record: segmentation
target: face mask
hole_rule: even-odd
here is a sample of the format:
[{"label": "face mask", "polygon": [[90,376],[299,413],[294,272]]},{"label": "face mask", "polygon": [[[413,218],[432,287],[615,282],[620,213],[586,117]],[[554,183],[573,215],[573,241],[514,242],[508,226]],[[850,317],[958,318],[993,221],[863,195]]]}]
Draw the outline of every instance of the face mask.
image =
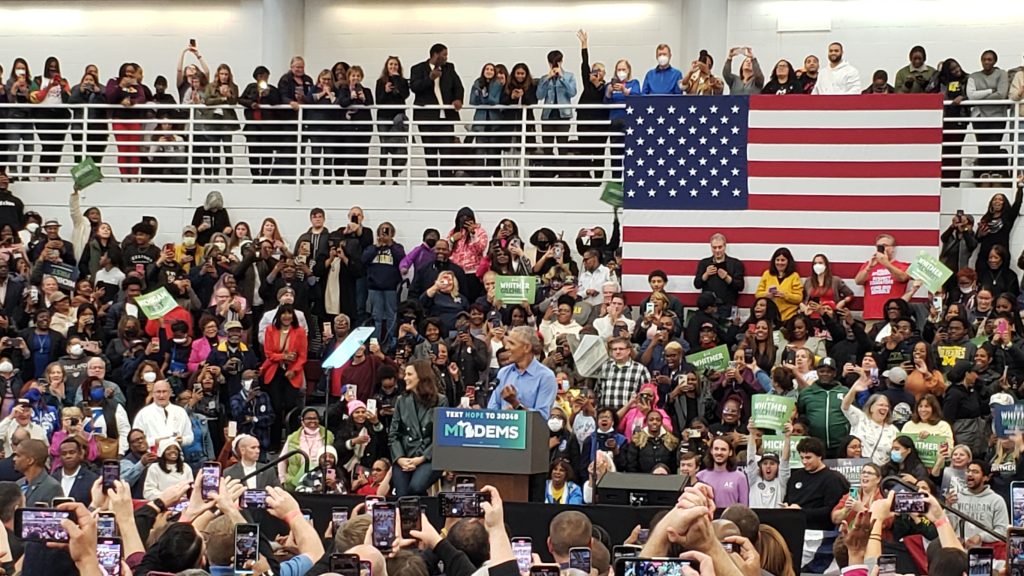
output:
[{"label": "face mask", "polygon": [[545,251],[550,247],[550,243],[547,241],[538,241],[536,244],[537,248],[541,251]]},{"label": "face mask", "polygon": [[134,338],[138,336],[138,330],[134,328],[129,328],[125,330],[125,336],[128,338]]},{"label": "face mask", "polygon": [[180,344],[178,345],[184,344],[187,342],[187,338],[175,338],[172,341],[176,344]]},{"label": "face mask", "polygon": [[965,295],[973,294],[974,290],[974,285],[967,287],[961,287],[959,288],[961,293]]},{"label": "face mask", "polygon": [[93,401],[100,401],[104,399],[105,395],[105,390],[101,387],[99,388],[95,388],[90,391],[90,399]]},{"label": "face mask", "polygon": [[432,249],[435,246],[438,239],[433,237],[428,237],[425,241],[425,243],[428,247]]},{"label": "face mask", "polygon": [[904,458],[903,454],[897,450],[892,450],[890,456],[891,461],[898,464],[902,462]]},{"label": "face mask", "polygon": [[624,81],[627,79],[628,75],[629,74],[625,71],[616,71],[616,76],[619,80]]},{"label": "face mask", "polygon": [[665,55],[661,55],[657,57],[658,64],[661,66],[667,66],[670,60],[669,56]]},{"label": "face mask", "polygon": [[822,263],[817,263],[812,266],[814,273],[819,275],[824,273],[826,270],[826,265]]},{"label": "face mask", "polygon": [[5,373],[12,372],[14,368],[12,364],[8,361],[0,362],[0,372]]},{"label": "face mask", "polygon": [[157,376],[155,372],[145,372],[142,377],[144,382],[149,383],[154,383],[156,380],[156,376]]},{"label": "face mask", "polygon": [[196,241],[195,237],[189,236],[187,237],[183,237],[182,242],[183,245],[187,247],[191,247],[195,245]]},{"label": "face mask", "polygon": [[242,380],[241,384],[243,389],[247,392],[251,389],[253,383],[253,379],[249,379],[245,380]]},{"label": "face mask", "polygon": [[69,352],[71,356],[77,357],[82,355],[84,350],[82,344],[74,344],[69,348]]},{"label": "face mask", "polygon": [[222,242],[214,242],[213,245],[215,248],[222,252],[226,249],[226,244]]},{"label": "face mask", "polygon": [[25,225],[26,230],[33,234],[38,230],[39,226],[36,222],[31,222]]},{"label": "face mask", "polygon": [[558,418],[548,418],[548,424],[549,430],[554,433],[557,433],[561,431],[563,427],[563,423],[562,419]]}]

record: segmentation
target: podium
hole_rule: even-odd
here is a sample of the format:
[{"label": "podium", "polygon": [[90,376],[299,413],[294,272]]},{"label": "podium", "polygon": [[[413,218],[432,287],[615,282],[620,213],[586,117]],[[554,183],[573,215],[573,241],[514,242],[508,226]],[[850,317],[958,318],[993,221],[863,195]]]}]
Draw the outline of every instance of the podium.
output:
[{"label": "podium", "polygon": [[529,500],[530,474],[547,473],[549,462],[549,434],[546,421],[539,412],[516,410],[480,410],[457,408],[437,408],[435,411],[432,458],[434,470],[445,470],[476,475],[478,486],[491,485],[499,490],[504,500],[524,502]]}]

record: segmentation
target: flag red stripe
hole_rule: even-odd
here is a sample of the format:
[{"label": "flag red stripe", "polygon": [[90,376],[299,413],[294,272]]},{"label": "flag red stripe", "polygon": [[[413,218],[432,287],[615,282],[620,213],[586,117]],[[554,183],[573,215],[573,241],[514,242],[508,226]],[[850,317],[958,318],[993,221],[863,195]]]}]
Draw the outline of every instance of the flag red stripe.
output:
[{"label": "flag red stripe", "polygon": [[848,162],[748,161],[748,176],[753,177],[843,178],[940,178],[941,162]]},{"label": "flag red stripe", "polygon": [[[690,293],[674,293],[673,291],[672,295],[677,297],[684,306],[691,307],[695,306],[699,293],[694,292]],[[625,294],[627,301],[630,305],[638,305],[651,294],[648,292],[626,292]],[[748,310],[753,304],[756,299],[752,294],[741,294],[738,299],[737,305]],[[855,297],[849,308],[856,310],[862,309],[862,299],[859,297]]]},{"label": "flag red stripe", "polygon": [[[939,230],[894,230],[869,228],[859,229],[832,229],[826,230],[802,228],[737,228],[722,226],[701,228],[626,226],[623,230],[623,241],[631,243],[643,242],[656,243],[686,243],[707,244],[714,233],[723,233],[730,243],[790,245],[788,244],[821,245],[874,246],[876,237],[880,234],[895,232],[900,245],[911,246],[937,246],[939,241]],[[806,224],[813,225],[810,214]],[[637,254],[636,247],[630,253]]]},{"label": "flag red stripe", "polygon": [[856,110],[941,110],[943,96],[939,94],[918,94],[916,95],[887,95],[883,97],[876,95],[850,95],[834,96],[812,95],[788,95],[781,97],[774,95],[750,95],[750,110],[810,110],[831,111]]},{"label": "flag red stripe", "polygon": [[816,211],[883,212],[890,213],[895,205],[902,212],[939,212],[941,201],[939,196],[905,196],[897,195],[852,197],[854,196],[822,196],[767,194],[750,194],[747,207],[752,210],[777,211]]},{"label": "flag red stripe", "polygon": [[753,144],[814,144],[861,145],[884,144],[933,144],[942,142],[942,128],[796,128],[752,128],[748,128],[748,143]]},{"label": "flag red stripe", "polygon": [[[671,260],[632,258],[623,263],[623,274],[645,275],[656,269],[664,271],[669,277],[692,278],[695,274],[699,259],[685,259]],[[845,279],[852,283],[852,280],[865,262],[830,262],[832,274]],[[767,255],[764,261],[745,261],[746,278],[758,278],[768,266]],[[797,262],[797,270],[802,278],[812,275],[811,262]],[[870,249],[866,248],[864,253],[870,256]],[[827,246],[823,246],[822,250],[827,253]],[[867,255],[863,260],[867,262]]]}]

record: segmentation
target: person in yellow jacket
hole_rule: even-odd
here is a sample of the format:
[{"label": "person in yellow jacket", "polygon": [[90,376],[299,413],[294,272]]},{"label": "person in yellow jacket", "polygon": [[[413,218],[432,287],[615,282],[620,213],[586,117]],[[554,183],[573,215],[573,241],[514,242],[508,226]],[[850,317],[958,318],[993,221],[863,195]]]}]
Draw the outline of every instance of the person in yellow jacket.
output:
[{"label": "person in yellow jacket", "polygon": [[770,298],[776,303],[783,321],[787,320],[796,314],[803,297],[803,285],[800,277],[796,270],[796,264],[791,252],[788,248],[780,247],[773,253],[768,269],[763,272],[755,294],[756,298],[765,297]]},{"label": "person in yellow jacket", "polygon": [[203,260],[204,246],[198,244],[197,241],[198,232],[195,226],[190,225],[183,228],[182,243],[175,245],[175,259],[187,274],[193,265],[197,265],[201,266]]}]

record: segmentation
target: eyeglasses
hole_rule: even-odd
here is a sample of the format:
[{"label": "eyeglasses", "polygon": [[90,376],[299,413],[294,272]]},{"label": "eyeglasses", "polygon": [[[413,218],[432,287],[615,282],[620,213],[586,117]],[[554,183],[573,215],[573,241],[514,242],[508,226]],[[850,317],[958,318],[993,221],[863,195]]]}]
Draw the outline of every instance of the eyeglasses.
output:
[{"label": "eyeglasses", "polygon": [[628,350],[628,348],[622,347],[613,347],[612,346],[611,351],[615,352],[616,351],[624,351]]}]

